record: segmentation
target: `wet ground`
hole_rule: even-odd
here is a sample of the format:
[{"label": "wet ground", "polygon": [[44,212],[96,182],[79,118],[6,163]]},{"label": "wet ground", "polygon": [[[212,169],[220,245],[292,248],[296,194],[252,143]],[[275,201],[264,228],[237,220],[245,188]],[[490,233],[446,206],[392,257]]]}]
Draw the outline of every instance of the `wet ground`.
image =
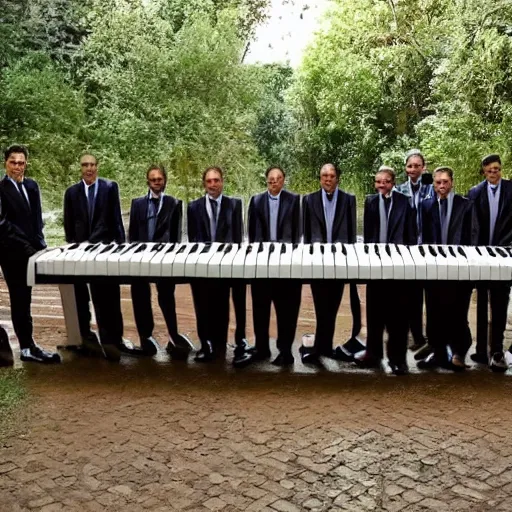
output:
[{"label": "wet ground", "polygon": [[[65,352],[63,366],[18,365],[30,395],[25,411],[20,414],[12,435],[3,440],[0,452],[0,511],[34,510],[49,511],[232,510],[277,511],[315,510],[468,511],[512,510],[512,400],[512,380],[509,375],[493,375],[485,369],[472,369],[464,374],[414,372],[399,379],[385,372],[360,371],[342,363],[328,362],[325,370],[310,370],[297,361],[292,371],[278,370],[267,363],[237,371],[224,361],[206,365],[169,361],[165,354],[149,360],[125,359],[118,365]],[[42,287],[35,290],[34,309],[37,340],[49,348],[61,343],[65,333],[56,287]],[[178,287],[180,328],[195,340],[195,319],[188,288]],[[298,335],[314,329],[314,317],[309,290],[305,287]],[[136,341],[129,298],[125,289],[123,302],[127,336]],[[349,317],[340,315],[336,341],[346,341],[352,326]],[[0,319],[7,319],[7,295],[2,282]],[[163,342],[166,334],[159,313],[155,335]],[[350,311],[344,299],[343,313]]]}]

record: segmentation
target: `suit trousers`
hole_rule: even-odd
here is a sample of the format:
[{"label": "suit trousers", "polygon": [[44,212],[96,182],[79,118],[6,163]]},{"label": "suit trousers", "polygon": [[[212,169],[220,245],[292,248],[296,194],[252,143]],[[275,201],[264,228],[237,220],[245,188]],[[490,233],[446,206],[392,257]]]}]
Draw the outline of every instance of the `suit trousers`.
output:
[{"label": "suit trousers", "polygon": [[229,308],[230,284],[222,279],[203,279],[191,283],[192,292],[196,317],[196,323],[198,336],[202,345],[207,341],[211,341],[214,351],[222,353],[226,350],[229,322]]},{"label": "suit trousers", "polygon": [[0,262],[3,274],[9,291],[12,323],[21,349],[30,348],[33,344],[33,322],[31,314],[31,301],[32,287],[27,286],[26,280],[28,259],[24,258],[20,258],[20,260],[4,260]]},{"label": "suit trousers", "polygon": [[242,282],[243,283],[233,283],[231,289],[233,306],[234,308],[236,322],[235,339],[237,343],[246,338],[246,311],[247,307],[246,303],[247,301],[246,296],[247,292],[246,288],[246,284]]},{"label": "suit trousers", "polygon": [[367,284],[366,293],[367,337],[366,350],[369,357],[379,360],[383,358],[383,344],[384,330],[387,329],[388,334],[387,354],[390,364],[406,364],[407,342],[410,294],[410,284],[396,281],[372,281]]},{"label": "suit trousers", "polygon": [[410,303],[409,326],[413,339],[416,344],[425,344],[425,339],[423,333],[423,315],[424,293],[424,285],[421,283],[414,283],[410,286],[409,299]]},{"label": "suit trousers", "polygon": [[[136,282],[131,285],[131,292],[134,317],[138,333],[141,339],[145,339],[152,336],[154,328],[154,321],[151,300],[151,287],[149,282],[140,281],[142,282]],[[178,334],[175,295],[175,284],[169,279],[156,280],[156,285],[158,296],[158,302],[164,318],[169,336],[175,341]]]},{"label": "suit trousers", "polygon": [[468,283],[438,282],[431,282],[426,284],[427,323],[429,336],[429,343],[433,348],[437,359],[442,361],[447,359],[447,347],[451,348],[452,353],[464,358],[472,343],[472,339],[468,321],[468,313],[471,297],[472,285]]},{"label": "suit trousers", "polygon": [[253,321],[255,336],[255,346],[258,352],[264,353],[269,351],[269,329],[272,301],[276,310],[277,330],[277,347],[280,352],[287,353],[291,352],[292,347],[295,337],[300,306],[302,285],[300,281],[277,279],[275,280],[256,280],[251,286],[251,291],[253,307]]},{"label": "suit trousers", "polygon": [[489,289],[487,285],[476,285],[477,295],[477,318],[476,341],[476,352],[480,354],[484,354],[487,356],[489,348],[488,344],[489,342],[488,336],[489,326],[489,317],[488,313],[489,301]]},{"label": "suit trousers", "polygon": [[123,321],[121,307],[120,286],[115,283],[110,283],[105,282],[90,282],[90,295],[87,285],[84,283],[75,284],[75,295],[80,331],[83,336],[87,334],[90,330],[91,315],[90,310],[90,303],[91,297],[95,310],[96,318],[99,330],[100,341],[105,344],[118,344],[122,342],[123,332]]},{"label": "suit trousers", "polygon": [[333,341],[335,330],[337,315],[342,298],[345,282],[338,280],[318,280],[312,282],[311,286],[316,318],[316,326],[314,347],[316,352],[320,354],[331,354],[333,349]]},{"label": "suit trousers", "polygon": [[350,335],[354,338],[359,335],[362,327],[361,305],[358,293],[357,285],[354,283],[350,283],[350,303],[353,320],[352,334]]}]

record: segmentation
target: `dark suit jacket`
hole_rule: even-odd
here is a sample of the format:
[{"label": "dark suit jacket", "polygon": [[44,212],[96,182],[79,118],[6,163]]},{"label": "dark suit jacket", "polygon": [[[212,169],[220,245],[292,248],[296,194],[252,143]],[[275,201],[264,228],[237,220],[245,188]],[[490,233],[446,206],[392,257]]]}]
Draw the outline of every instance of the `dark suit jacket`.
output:
[{"label": "dark suit jacket", "polygon": [[1,217],[0,224],[0,258],[13,260],[30,255],[46,247],[43,232],[43,225],[40,192],[37,183],[29,178],[24,178],[24,186],[29,198],[30,205],[29,209],[16,186],[5,176],[0,182]]},{"label": "dark suit jacket", "polygon": [[64,196],[64,226],[67,243],[90,241],[92,243],[107,243],[114,242],[121,243],[125,241],[125,233],[122,221],[119,196],[118,183],[99,178],[92,222],[89,220],[88,205],[83,180],[67,189]]},{"label": "dark suit jacket", "polygon": [[[457,194],[454,194],[453,204],[448,233],[447,243],[457,245],[476,245],[477,230],[476,229],[475,219],[473,214],[474,210],[472,201]],[[426,200],[422,202],[423,233],[422,242],[428,244],[441,244],[441,227],[437,197]]]},{"label": "dark suit jacket", "polygon": [[[389,215],[388,224],[388,235],[387,242],[408,245],[413,245],[417,243],[416,222],[415,210],[411,207],[409,198],[395,190],[392,195],[392,207]],[[364,209],[364,241],[368,243],[379,243],[380,233],[380,223],[379,194],[373,194],[366,197]]]},{"label": "dark suit jacket", "polygon": [[[164,195],[160,212],[158,213],[154,238],[153,242],[159,242],[163,243],[172,242],[180,242],[182,233],[182,201],[168,195]],[[129,233],[129,240],[132,242],[137,241],[144,242],[148,241],[147,220],[149,203],[147,193],[146,195],[132,200],[130,212]]]},{"label": "dark suit jacket", "polygon": [[[242,203],[240,199],[231,198],[223,195],[222,197],[216,232],[216,242],[241,243],[243,238]],[[190,242],[211,242],[210,223],[206,208],[206,195],[189,203],[187,210],[188,238]]]},{"label": "dark suit jacket", "polygon": [[[333,225],[332,242],[352,243],[356,243],[356,197],[339,189]],[[304,196],[303,201],[303,223],[304,243],[327,242],[327,233],[322,198],[322,190]]]},{"label": "dark suit jacket", "polygon": [[[496,222],[493,239],[491,245],[504,246],[512,245],[512,184],[511,180],[501,179],[501,186],[498,216]],[[477,245],[489,245],[490,212],[487,191],[487,181],[484,181],[479,184],[471,188],[468,194],[468,198],[473,200],[478,231]]]},{"label": "dark suit jacket", "polygon": [[[282,189],[281,194],[280,193],[277,227],[277,240],[281,242],[292,243],[299,243],[301,235],[300,202],[300,196]],[[263,242],[270,241],[270,227],[269,206],[268,191],[262,193],[254,196],[250,200],[248,216],[249,232],[249,242]]]}]

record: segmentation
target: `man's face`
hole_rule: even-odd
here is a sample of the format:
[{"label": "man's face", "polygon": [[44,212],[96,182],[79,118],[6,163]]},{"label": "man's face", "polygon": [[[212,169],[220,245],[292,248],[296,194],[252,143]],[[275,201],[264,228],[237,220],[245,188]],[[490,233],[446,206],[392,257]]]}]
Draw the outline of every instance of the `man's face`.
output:
[{"label": "man's face", "polygon": [[154,169],[149,172],[147,182],[150,189],[155,195],[159,196],[163,191],[165,187],[165,179],[163,173],[158,169]]},{"label": "man's face", "polygon": [[334,192],[337,187],[339,181],[337,175],[336,177],[336,172],[333,166],[328,163],[321,168],[320,173],[320,183],[321,187],[326,193],[330,193]]},{"label": "man's face", "polygon": [[380,172],[376,174],[375,181],[375,188],[377,192],[385,196],[387,196],[391,191],[394,185],[394,183],[391,177],[388,173],[384,172]]},{"label": "man's face", "polygon": [[437,172],[434,176],[433,181],[434,185],[434,189],[437,195],[442,199],[446,198],[451,191],[453,186],[453,181],[450,177],[448,173],[444,172]]},{"label": "man's face", "polygon": [[215,170],[211,170],[206,173],[203,183],[206,193],[214,199],[218,198],[221,194],[223,189],[223,180],[220,174]]},{"label": "man's face", "polygon": [[502,177],[501,170],[501,165],[497,162],[493,162],[483,167],[483,173],[486,179],[490,184],[494,185],[498,184]]},{"label": "man's face", "polygon": [[87,185],[91,185],[96,181],[98,174],[98,168],[96,158],[92,155],[85,155],[80,158],[80,163],[82,178]]},{"label": "man's face", "polygon": [[280,169],[272,169],[268,174],[267,179],[267,183],[268,191],[271,195],[276,196],[280,193],[284,185],[284,176]]},{"label": "man's face", "polygon": [[406,167],[406,173],[413,183],[416,183],[421,175],[425,169],[425,164],[420,156],[413,155],[407,160]]},{"label": "man's face", "polygon": [[5,162],[5,167],[7,175],[15,181],[20,182],[23,180],[26,167],[26,159],[24,153],[11,153]]}]

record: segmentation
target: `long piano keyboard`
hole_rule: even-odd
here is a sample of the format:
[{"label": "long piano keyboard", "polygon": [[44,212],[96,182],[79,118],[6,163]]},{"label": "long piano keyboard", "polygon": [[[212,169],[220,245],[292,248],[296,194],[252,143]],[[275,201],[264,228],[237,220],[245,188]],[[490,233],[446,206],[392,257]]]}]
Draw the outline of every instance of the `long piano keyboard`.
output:
[{"label": "long piano keyboard", "polygon": [[505,247],[488,247],[425,245],[409,246],[390,244],[359,243],[355,244],[331,243],[297,244],[266,242],[237,244],[223,243],[151,243],[99,244],[83,243],[48,249],[35,255],[30,259],[28,269],[28,284],[51,283],[70,283],[98,278],[111,278],[125,284],[140,278],[155,280],[159,278],[174,278],[178,283],[200,278],[243,279],[299,279],[305,282],[318,279],[340,279],[350,281],[399,280],[506,281],[512,280],[512,249]]}]

